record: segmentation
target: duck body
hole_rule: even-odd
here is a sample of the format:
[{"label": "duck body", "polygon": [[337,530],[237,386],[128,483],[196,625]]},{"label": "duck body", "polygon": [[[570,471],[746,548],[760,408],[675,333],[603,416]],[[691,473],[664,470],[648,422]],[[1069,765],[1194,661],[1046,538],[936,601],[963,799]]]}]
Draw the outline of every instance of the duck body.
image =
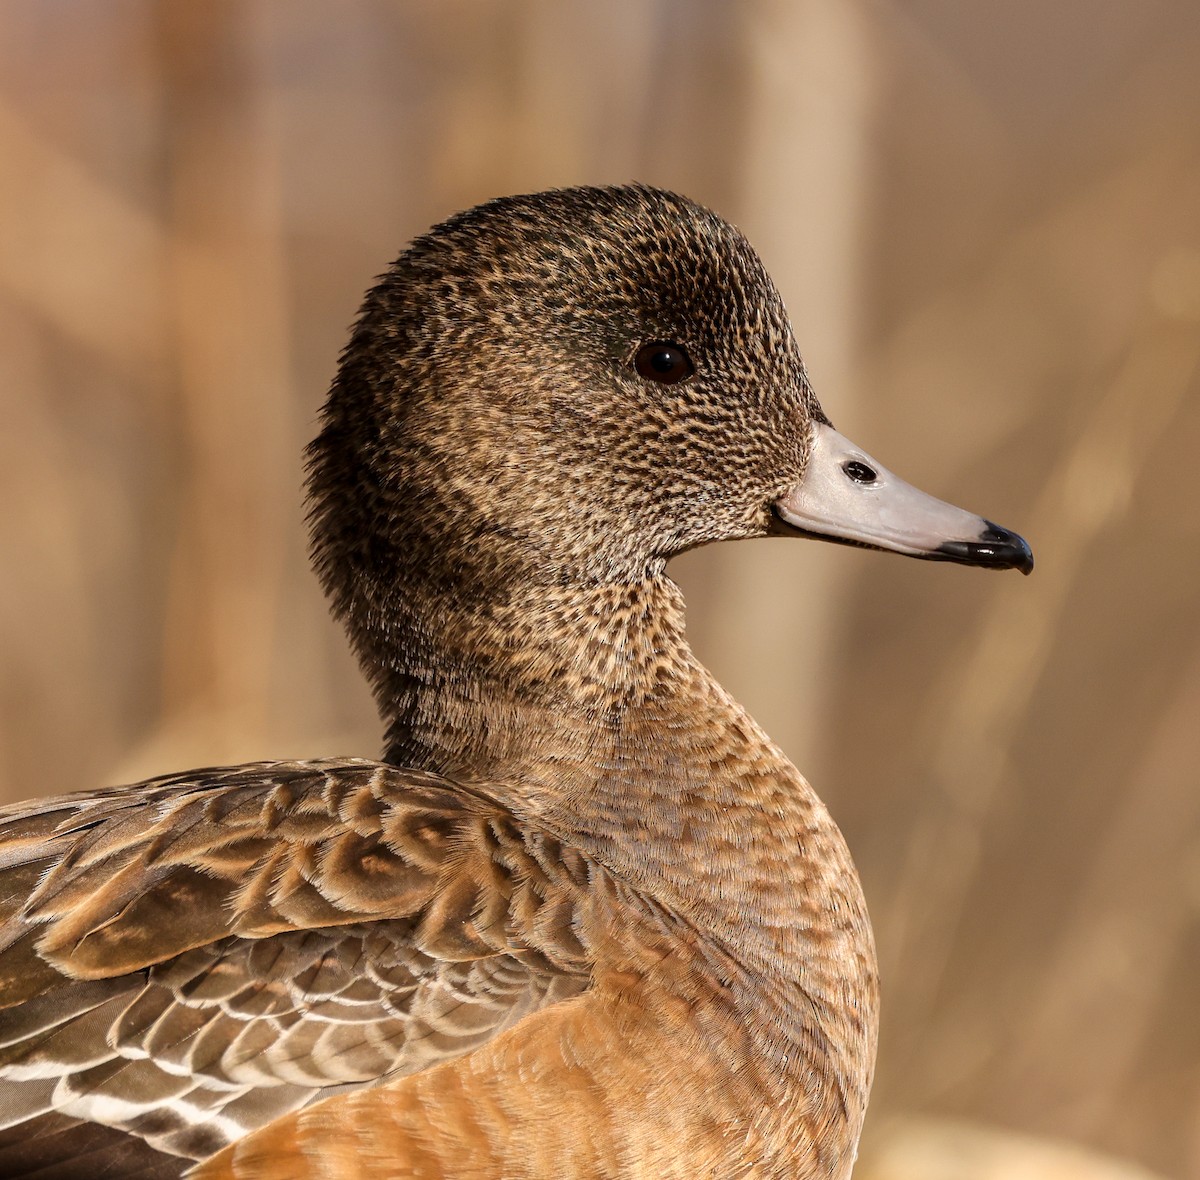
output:
[{"label": "duck body", "polygon": [[[316,566],[375,691],[386,732],[384,760],[262,764],[205,771],[6,809],[0,839],[0,1174],[18,1176],[387,1177],[849,1177],[869,1093],[876,1041],[878,987],[872,935],[858,878],[838,829],[801,775],[697,661],[685,641],[682,597],[664,569],[673,553],[713,540],[825,528],[811,491],[822,445],[856,476],[809,388],[782,306],[757,257],[734,228],[685,199],[636,186],[513,197],[458,216],[416,242],[368,297],[309,456]],[[830,537],[1002,568],[1031,562],[1019,537],[943,505],[882,524],[847,501],[831,513]]]}]

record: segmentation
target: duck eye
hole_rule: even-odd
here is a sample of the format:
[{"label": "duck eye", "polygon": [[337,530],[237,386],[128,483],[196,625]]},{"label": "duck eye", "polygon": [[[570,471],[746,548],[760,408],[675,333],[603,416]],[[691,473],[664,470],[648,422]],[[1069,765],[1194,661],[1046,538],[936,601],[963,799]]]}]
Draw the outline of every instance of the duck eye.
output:
[{"label": "duck eye", "polygon": [[642,376],[663,384],[672,384],[685,380],[693,375],[694,367],[685,349],[674,343],[651,343],[640,347],[633,362],[637,372]]},{"label": "duck eye", "polygon": [[867,464],[857,460],[851,460],[843,464],[843,469],[849,478],[856,483],[867,484],[875,482],[878,477],[876,471]]}]

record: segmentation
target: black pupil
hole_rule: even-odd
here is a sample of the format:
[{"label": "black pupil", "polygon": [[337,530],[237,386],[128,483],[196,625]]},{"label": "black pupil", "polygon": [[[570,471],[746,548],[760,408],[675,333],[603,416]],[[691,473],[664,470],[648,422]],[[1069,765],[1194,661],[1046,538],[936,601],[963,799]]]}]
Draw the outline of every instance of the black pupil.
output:
[{"label": "black pupil", "polygon": [[874,469],[862,462],[855,460],[850,460],[843,465],[843,470],[852,481],[864,484],[874,482],[877,478],[877,474]]},{"label": "black pupil", "polygon": [[634,364],[637,372],[642,376],[663,384],[672,384],[688,379],[694,372],[693,365],[684,348],[676,343],[668,342],[653,342],[642,346],[635,357]]}]

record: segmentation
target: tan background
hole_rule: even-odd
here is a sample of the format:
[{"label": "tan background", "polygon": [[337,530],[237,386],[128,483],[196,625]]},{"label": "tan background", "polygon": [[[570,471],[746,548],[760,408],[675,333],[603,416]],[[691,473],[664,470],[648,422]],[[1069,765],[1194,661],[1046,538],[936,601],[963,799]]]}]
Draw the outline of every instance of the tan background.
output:
[{"label": "tan background", "polygon": [[305,565],[298,462],[361,291],[410,236],[454,210],[498,193],[636,178],[678,189],[716,207],[747,230],[783,289],[823,403],[839,427],[915,483],[1028,534],[1039,562],[1031,580],[812,545],[764,542],[702,552],[679,562],[697,648],[811,777],[848,833],[874,910],[886,992],[880,1069],[862,1173],[891,1180],[1143,1175],[1037,1146],[1028,1136],[1070,1141],[1178,1177],[1200,1177],[1200,9],[1194,0],[674,0],[381,3],[7,0],[0,14],[0,792],[9,799],[89,787],[215,761],[376,751],[374,711]]}]

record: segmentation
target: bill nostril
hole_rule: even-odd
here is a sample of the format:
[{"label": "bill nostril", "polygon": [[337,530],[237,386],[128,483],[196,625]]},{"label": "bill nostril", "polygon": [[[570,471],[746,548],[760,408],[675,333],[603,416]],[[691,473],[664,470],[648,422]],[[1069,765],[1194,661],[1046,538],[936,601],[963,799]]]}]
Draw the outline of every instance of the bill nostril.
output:
[{"label": "bill nostril", "polygon": [[843,470],[852,481],[862,484],[874,483],[878,477],[876,471],[866,463],[858,460],[849,460],[843,464]]}]

